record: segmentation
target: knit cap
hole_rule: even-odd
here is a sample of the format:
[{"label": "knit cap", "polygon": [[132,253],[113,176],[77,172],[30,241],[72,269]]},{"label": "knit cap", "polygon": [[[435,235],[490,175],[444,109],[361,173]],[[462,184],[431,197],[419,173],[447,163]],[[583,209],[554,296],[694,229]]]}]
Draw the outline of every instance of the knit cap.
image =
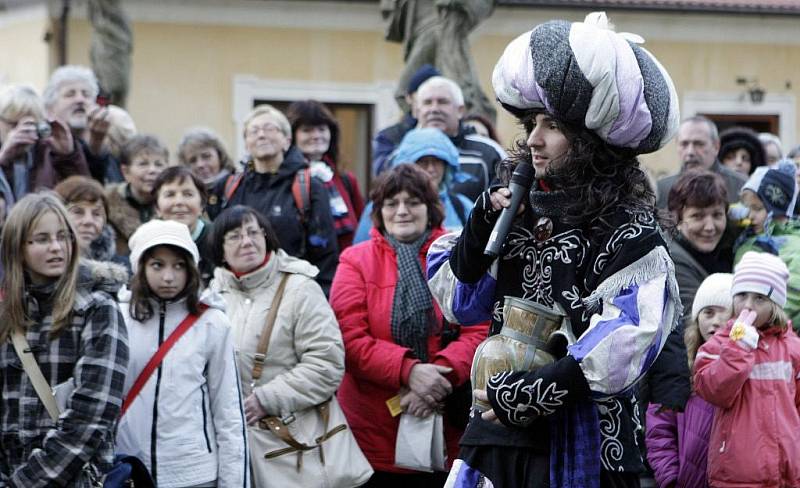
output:
[{"label": "knit cap", "polygon": [[634,34],[623,34],[612,31],[605,13],[588,14],[584,22],[549,21],[518,37],[508,45],[494,68],[492,83],[498,100],[506,110],[518,117],[530,109],[541,109],[559,119],[588,129],[612,146],[630,149],[639,154],[655,151],[665,145],[677,132],[680,118],[677,93],[669,74],[653,55],[639,45],[644,40]]},{"label": "knit cap", "polygon": [[140,226],[129,239],[128,243],[131,250],[130,259],[132,273],[136,274],[141,256],[149,249],[161,245],[172,245],[186,250],[192,257],[196,266],[199,260],[199,251],[191,236],[187,224],[175,221],[154,219]]},{"label": "knit cap", "polygon": [[776,169],[772,169],[763,166],[756,169],[740,191],[749,190],[756,193],[768,211],[772,213],[774,217],[781,217],[791,215],[795,199],[795,167],[793,163],[781,161]]},{"label": "knit cap", "polygon": [[407,89],[407,94],[411,94],[415,93],[423,82],[432,77],[441,75],[440,71],[430,64],[424,64],[412,75],[409,81]]},{"label": "knit cap", "polygon": [[707,307],[712,306],[718,306],[729,310],[732,309],[732,295],[731,290],[733,279],[733,274],[727,273],[715,273],[708,276],[702,283],[697,290],[692,306],[691,316],[693,320],[696,320],[702,310]]},{"label": "knit cap", "polygon": [[789,271],[785,263],[777,256],[767,253],[747,251],[735,268],[731,292],[732,296],[744,292],[753,292],[767,296],[780,307],[784,307],[787,299],[787,284],[789,276]]}]

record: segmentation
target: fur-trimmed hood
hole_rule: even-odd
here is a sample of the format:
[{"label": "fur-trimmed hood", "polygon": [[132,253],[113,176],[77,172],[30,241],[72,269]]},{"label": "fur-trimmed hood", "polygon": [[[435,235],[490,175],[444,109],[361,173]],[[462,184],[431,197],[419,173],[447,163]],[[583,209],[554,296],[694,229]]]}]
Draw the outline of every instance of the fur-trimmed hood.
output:
[{"label": "fur-trimmed hood", "polygon": [[90,243],[87,257],[92,260],[103,261],[110,261],[116,256],[116,233],[110,224],[106,224],[103,228],[99,236]]},{"label": "fur-trimmed hood", "polygon": [[137,209],[128,197],[129,194],[128,183],[121,183],[106,187],[106,193],[109,211],[108,218],[108,224],[112,226],[116,234],[116,250],[118,254],[126,255],[130,252],[127,246],[127,241],[140,225],[144,223],[143,218],[143,213],[146,220],[150,218],[150,213],[147,209],[146,204]]},{"label": "fur-trimmed hood", "polygon": [[98,290],[107,292],[113,295],[117,293],[123,286],[127,285],[130,278],[128,270],[122,265],[106,261],[97,261],[85,258],[81,258],[79,267],[78,286],[86,288],[93,291]]}]

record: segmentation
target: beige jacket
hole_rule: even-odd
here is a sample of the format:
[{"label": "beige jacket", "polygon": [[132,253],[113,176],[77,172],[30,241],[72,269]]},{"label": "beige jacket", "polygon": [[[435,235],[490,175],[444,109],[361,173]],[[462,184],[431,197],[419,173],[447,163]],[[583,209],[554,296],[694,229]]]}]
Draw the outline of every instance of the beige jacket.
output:
[{"label": "beige jacket", "polygon": [[253,390],[269,416],[283,417],[318,404],[330,398],[338,388],[344,373],[344,348],[337,321],[320,287],[314,280],[318,269],[305,261],[290,256],[278,249],[263,268],[239,278],[225,268],[217,268],[209,288],[220,293],[225,300],[227,313],[233,326],[234,340],[244,397],[250,395],[254,354],[282,272],[292,273],[288,281],[272,333],[262,376]]}]

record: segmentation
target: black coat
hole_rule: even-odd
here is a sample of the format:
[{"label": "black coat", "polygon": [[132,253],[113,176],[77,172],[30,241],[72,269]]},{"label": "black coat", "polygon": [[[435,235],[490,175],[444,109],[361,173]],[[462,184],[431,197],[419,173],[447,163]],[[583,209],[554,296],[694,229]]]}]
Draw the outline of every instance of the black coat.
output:
[{"label": "black coat", "polygon": [[[495,303],[490,335],[499,332],[503,322],[502,306],[505,296],[521,297],[549,307],[560,306],[570,319],[573,334],[578,338],[588,327],[591,316],[600,310],[587,310],[585,299],[610,277],[618,273],[632,272],[632,265],[657,247],[667,248],[659,227],[652,213],[618,210],[611,223],[614,230],[590,240],[588,232],[564,223],[562,214],[565,203],[563,194],[532,191],[524,214],[515,220],[498,261]],[[636,438],[641,427],[640,414],[635,396],[622,394],[604,399],[595,399],[601,427],[602,461],[606,470],[612,472],[639,473],[644,469]],[[481,199],[489,198],[485,192],[480,198],[450,257],[449,263],[453,272],[461,283],[477,283],[492,264],[493,259],[482,253],[494,225],[481,208],[488,208]],[[547,455],[550,450],[550,422],[546,416],[539,417],[524,429],[505,428],[485,422],[474,416],[461,441],[462,446],[499,446],[521,448],[538,455]],[[589,386],[578,363],[569,355],[524,377],[525,384],[541,379],[542,385],[555,384],[568,392],[562,402],[588,401],[591,397]],[[550,218],[552,232],[541,241],[536,239],[535,228],[543,217]]]}]

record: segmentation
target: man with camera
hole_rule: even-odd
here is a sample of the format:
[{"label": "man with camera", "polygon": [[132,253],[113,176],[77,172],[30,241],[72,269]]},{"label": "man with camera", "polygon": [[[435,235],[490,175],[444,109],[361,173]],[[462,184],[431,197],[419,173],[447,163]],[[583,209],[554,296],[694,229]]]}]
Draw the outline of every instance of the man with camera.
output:
[{"label": "man with camera", "polygon": [[112,182],[119,182],[123,180],[118,161],[112,156],[107,147],[106,140],[111,122],[108,107],[98,104],[99,85],[96,77],[90,68],[76,65],[61,66],[53,72],[43,95],[46,110],[51,117],[65,121],[76,139],[89,167],[92,177],[103,183]]}]

